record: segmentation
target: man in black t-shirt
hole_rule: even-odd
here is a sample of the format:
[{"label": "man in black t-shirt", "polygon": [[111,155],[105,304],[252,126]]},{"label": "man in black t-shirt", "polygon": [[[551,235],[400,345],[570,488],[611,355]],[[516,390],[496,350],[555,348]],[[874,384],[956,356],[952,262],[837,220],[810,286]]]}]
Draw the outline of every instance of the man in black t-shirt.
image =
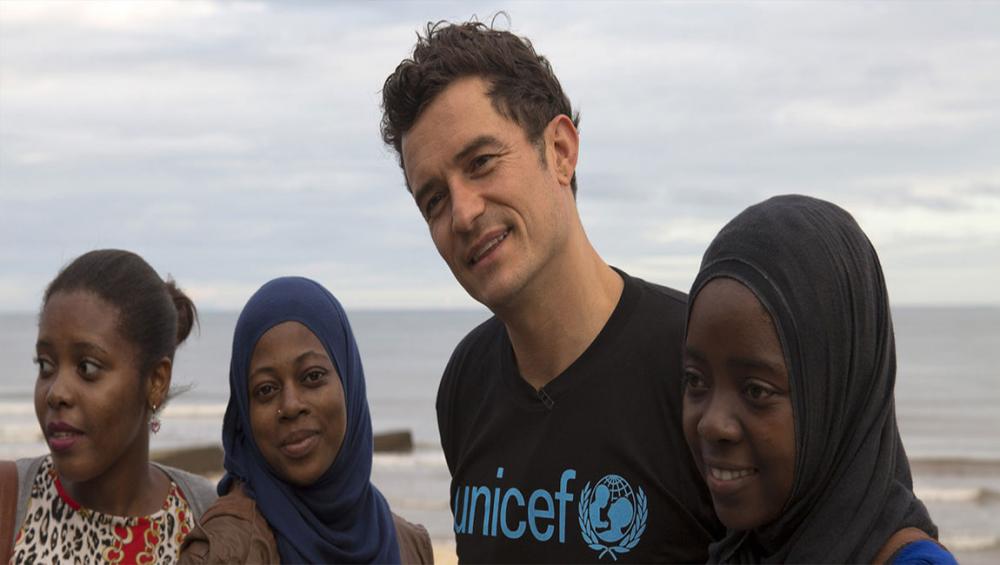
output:
[{"label": "man in black t-shirt", "polygon": [[536,54],[527,39],[474,22],[456,25],[430,24],[411,56],[384,82],[382,136],[397,151],[409,191],[428,224],[436,248],[466,291],[496,315],[473,331],[457,346],[441,381],[437,405],[441,441],[452,478],[450,497],[459,559],[470,562],[628,562],[705,561],[711,537],[721,534],[705,487],[688,453],[681,427],[681,357],[686,299],[682,293],[636,279],[607,265],[588,242],[576,206],[577,119],[546,59]]}]

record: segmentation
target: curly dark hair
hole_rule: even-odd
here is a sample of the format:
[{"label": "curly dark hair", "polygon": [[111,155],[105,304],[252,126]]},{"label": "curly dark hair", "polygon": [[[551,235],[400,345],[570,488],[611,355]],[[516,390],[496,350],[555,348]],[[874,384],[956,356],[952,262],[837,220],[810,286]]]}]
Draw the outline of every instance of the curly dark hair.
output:
[{"label": "curly dark hair", "polygon": [[[568,115],[575,125],[579,125],[579,113],[574,114],[570,103],[546,58],[536,53],[530,40],[476,21],[455,24],[440,21],[427,23],[425,34],[417,34],[418,39],[411,58],[403,60],[386,80],[382,92],[382,108],[381,133],[384,142],[394,148],[403,168],[402,138],[437,95],[458,79],[473,76],[481,77],[489,82],[488,94],[496,111],[522,128],[531,142],[538,143],[547,124],[557,115]],[[575,196],[576,190],[575,173],[570,185]]]}]

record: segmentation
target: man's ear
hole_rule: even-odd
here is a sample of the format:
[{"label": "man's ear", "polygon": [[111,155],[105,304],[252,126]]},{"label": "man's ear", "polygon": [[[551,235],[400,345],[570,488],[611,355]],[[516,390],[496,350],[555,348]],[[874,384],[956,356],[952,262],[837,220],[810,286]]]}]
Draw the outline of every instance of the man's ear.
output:
[{"label": "man's ear", "polygon": [[569,187],[575,172],[578,157],[579,143],[579,136],[577,130],[569,116],[561,114],[552,119],[546,127],[545,136],[548,154],[552,160],[553,168],[561,185]]},{"label": "man's ear", "polygon": [[147,405],[151,410],[154,406],[158,410],[163,405],[167,398],[170,387],[172,375],[172,363],[171,359],[167,357],[163,357],[157,363],[150,374],[149,389],[147,396]]}]

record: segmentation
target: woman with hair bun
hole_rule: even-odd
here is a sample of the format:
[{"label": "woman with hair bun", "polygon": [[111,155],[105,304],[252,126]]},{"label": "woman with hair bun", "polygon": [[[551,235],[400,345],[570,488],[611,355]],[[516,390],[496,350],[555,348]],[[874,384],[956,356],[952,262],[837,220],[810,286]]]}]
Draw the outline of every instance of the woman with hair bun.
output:
[{"label": "woman with hair bun", "polygon": [[36,415],[51,453],[45,456],[17,461],[18,494],[12,562],[175,563],[182,540],[195,527],[195,520],[215,498],[214,489],[206,479],[149,461],[149,433],[159,430],[158,414],[168,399],[175,348],[185,340],[197,318],[193,302],[171,281],[166,282],[137,254],[119,250],[96,250],[82,255],[65,267],[46,289],[39,321],[35,362],[39,366],[34,395]]}]

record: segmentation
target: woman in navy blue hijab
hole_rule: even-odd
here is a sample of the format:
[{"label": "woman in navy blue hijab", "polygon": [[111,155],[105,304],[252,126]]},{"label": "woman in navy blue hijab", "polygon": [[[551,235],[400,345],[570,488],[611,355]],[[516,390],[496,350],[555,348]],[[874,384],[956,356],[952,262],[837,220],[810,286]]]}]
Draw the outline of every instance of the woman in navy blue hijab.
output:
[{"label": "woman in navy blue hijab", "polygon": [[287,563],[390,563],[431,561],[430,541],[425,530],[394,515],[380,492],[370,481],[373,451],[373,437],[360,355],[345,312],[335,297],[315,281],[297,277],[286,277],[270,281],[257,291],[242,311],[235,330],[230,371],[230,398],[223,425],[226,474],[217,488],[222,498],[209,509],[182,549],[182,562],[279,561]]}]

